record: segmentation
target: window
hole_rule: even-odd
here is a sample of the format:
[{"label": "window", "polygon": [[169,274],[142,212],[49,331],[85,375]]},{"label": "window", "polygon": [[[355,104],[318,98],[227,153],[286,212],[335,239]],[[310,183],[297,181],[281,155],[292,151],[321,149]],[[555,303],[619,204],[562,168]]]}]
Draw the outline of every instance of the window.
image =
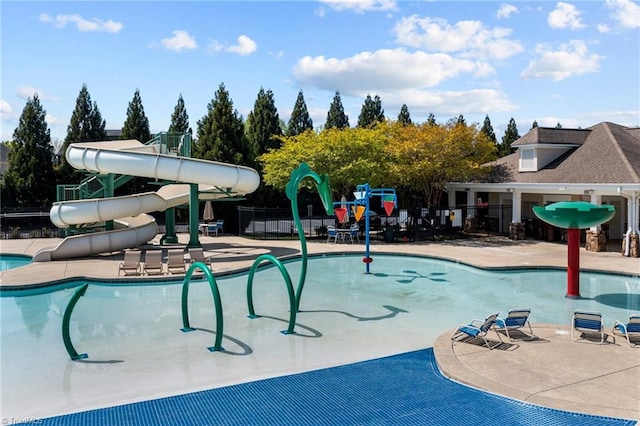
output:
[{"label": "window", "polygon": [[534,149],[530,148],[526,148],[524,149],[520,149],[520,168],[519,166],[520,171],[536,171],[535,166],[535,153]]}]

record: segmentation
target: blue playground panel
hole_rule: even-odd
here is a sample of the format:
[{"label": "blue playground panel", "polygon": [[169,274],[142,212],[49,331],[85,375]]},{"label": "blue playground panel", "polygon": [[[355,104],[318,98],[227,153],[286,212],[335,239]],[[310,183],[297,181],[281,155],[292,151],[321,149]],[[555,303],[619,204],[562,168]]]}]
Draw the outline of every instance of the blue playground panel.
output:
[{"label": "blue playground panel", "polygon": [[636,425],[636,421],[567,412],[538,406],[473,389],[450,380],[441,375],[437,367],[432,348],[421,350],[364,362],[193,393],[37,420],[40,425],[276,425],[485,425],[564,425],[568,426],[609,425]]}]

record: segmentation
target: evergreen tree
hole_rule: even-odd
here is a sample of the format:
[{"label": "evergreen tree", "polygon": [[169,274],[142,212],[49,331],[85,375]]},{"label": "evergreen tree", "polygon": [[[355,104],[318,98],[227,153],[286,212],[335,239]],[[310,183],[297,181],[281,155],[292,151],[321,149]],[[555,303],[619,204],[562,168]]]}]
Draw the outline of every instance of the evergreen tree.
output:
[{"label": "evergreen tree", "polygon": [[310,118],[306,104],[304,100],[303,91],[300,90],[289,121],[286,132],[286,136],[295,136],[304,133],[305,131],[313,129],[313,123],[311,118]]},{"label": "evergreen tree", "polygon": [[339,91],[336,91],[334,97],[327,114],[327,118],[323,129],[330,129],[332,128],[341,129],[350,127],[349,122],[348,116],[345,114]]},{"label": "evergreen tree", "polygon": [[384,112],[381,105],[381,101],[380,96],[376,95],[373,100],[370,95],[367,95],[364,102],[362,107],[361,112],[358,118],[358,127],[363,128],[369,128],[380,122],[384,122],[385,119]]},{"label": "evergreen tree", "polygon": [[462,125],[466,126],[466,121],[462,114],[461,115],[460,114],[456,120],[456,124],[458,125]]},{"label": "evergreen tree", "polygon": [[493,143],[496,147],[498,147],[497,140],[493,127],[492,127],[490,119],[488,115],[486,115],[484,120],[483,125],[480,131],[484,134],[486,135],[487,139]]},{"label": "evergreen tree", "polygon": [[431,112],[428,116],[427,121],[427,125],[430,126],[436,126],[437,124],[435,117],[436,116],[432,113]]},{"label": "evergreen tree", "polygon": [[511,144],[519,138],[519,136],[515,120],[511,118],[508,124],[507,128],[503,137],[502,138],[502,142],[499,148],[499,155],[500,157],[508,155],[511,153]]},{"label": "evergreen tree", "polygon": [[76,105],[72,114],[65,139],[60,153],[60,157],[58,169],[58,178],[59,182],[64,183],[76,182],[81,179],[75,174],[74,170],[68,163],[65,156],[66,150],[70,143],[104,141],[107,136],[105,128],[106,124],[102,117],[96,102],[92,102],[86,84],[83,84],[76,101]]},{"label": "evergreen tree", "polygon": [[406,104],[403,104],[401,108],[400,112],[398,116],[398,122],[402,123],[404,125],[412,125],[413,123],[410,117],[410,114],[408,108]]},{"label": "evergreen tree", "polygon": [[173,113],[171,117],[171,123],[169,127],[168,132],[181,133],[192,133],[192,130],[189,126],[189,117],[186,110],[185,104],[181,93],[176,105]]},{"label": "evergreen tree", "polygon": [[143,143],[148,142],[151,138],[148,119],[145,114],[140,95],[139,89],[136,89],[132,101],[129,103],[127,111],[127,117],[121,132],[121,139],[136,139]]},{"label": "evergreen tree", "polygon": [[46,112],[41,105],[37,94],[28,99],[20,117],[18,126],[14,131],[9,153],[8,166],[2,180],[3,198],[3,205],[10,205],[24,207],[49,207],[54,198],[55,190],[55,177],[53,165],[53,149],[51,143],[50,131],[45,120]]},{"label": "evergreen tree", "polygon": [[556,126],[554,127],[557,129],[563,128],[562,127],[562,126],[560,122],[557,122]]},{"label": "evergreen tree", "polygon": [[538,126],[538,124],[536,120],[534,120],[532,124],[532,125],[531,129],[539,127]]},{"label": "evergreen tree", "polygon": [[261,88],[254,104],[254,108],[248,115],[246,126],[246,135],[250,146],[253,152],[256,157],[270,150],[280,148],[281,142],[279,138],[283,134],[277,109],[275,105],[274,96],[271,90],[265,91]]},{"label": "evergreen tree", "polygon": [[223,82],[221,83],[212,100],[207,106],[207,113],[197,124],[197,141],[192,150],[194,157],[212,161],[217,161],[234,164],[251,166],[253,161],[247,140],[244,134],[244,125],[242,117],[233,108],[233,104]]}]

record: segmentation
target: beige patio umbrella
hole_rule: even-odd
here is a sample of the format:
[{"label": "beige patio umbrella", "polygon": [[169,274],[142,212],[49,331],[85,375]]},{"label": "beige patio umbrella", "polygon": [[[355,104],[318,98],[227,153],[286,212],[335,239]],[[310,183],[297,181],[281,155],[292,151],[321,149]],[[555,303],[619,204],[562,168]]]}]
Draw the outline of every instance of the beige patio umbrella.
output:
[{"label": "beige patio umbrella", "polygon": [[211,201],[207,200],[205,204],[203,215],[203,219],[205,222],[209,222],[214,220],[214,214],[212,205]]}]

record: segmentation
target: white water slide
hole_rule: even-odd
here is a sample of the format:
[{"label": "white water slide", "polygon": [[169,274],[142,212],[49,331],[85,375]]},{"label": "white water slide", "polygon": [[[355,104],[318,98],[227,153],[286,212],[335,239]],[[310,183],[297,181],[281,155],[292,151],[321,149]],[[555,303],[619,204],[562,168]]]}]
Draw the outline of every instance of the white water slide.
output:
[{"label": "white water slide", "polygon": [[32,261],[50,261],[85,256],[139,246],[154,238],[158,229],[155,219],[146,213],[163,210],[190,202],[190,184],[198,184],[201,199],[214,199],[228,196],[225,191],[240,195],[251,193],[259,187],[260,179],[256,171],[247,167],[158,153],[161,145],[145,145],[136,140],[113,141],[71,144],[66,150],[67,162],[76,169],[103,174],[111,173],[179,182],[161,187],[158,191],[110,198],[57,202],[51,207],[50,216],[53,223],[61,228],[77,225],[113,220],[115,230],[67,237],[55,247],[45,248],[35,254]]}]

